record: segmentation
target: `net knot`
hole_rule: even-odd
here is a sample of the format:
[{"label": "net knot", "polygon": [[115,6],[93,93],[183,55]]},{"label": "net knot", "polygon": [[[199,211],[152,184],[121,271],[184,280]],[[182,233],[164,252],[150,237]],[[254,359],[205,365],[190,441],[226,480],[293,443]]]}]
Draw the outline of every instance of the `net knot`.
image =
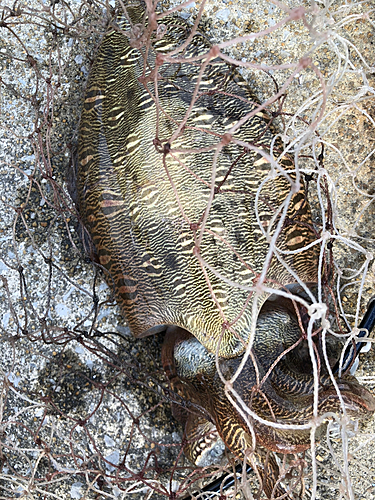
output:
[{"label": "net knot", "polygon": [[315,321],[319,320],[324,321],[326,321],[325,316],[326,318],[327,309],[327,305],[323,303],[313,303],[315,304],[311,304],[308,308],[308,313],[312,320]]}]

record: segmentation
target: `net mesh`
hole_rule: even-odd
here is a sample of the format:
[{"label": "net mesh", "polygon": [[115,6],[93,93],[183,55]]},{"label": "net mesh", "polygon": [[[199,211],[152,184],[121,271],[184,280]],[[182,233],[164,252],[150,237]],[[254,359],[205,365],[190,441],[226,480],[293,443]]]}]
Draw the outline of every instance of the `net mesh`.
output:
[{"label": "net mesh", "polygon": [[[78,234],[78,215],[67,191],[66,174],[76,137],[85,82],[100,40],[117,11],[126,11],[126,3],[90,1],[54,1],[50,4],[35,0],[27,4],[6,2],[0,6],[1,172],[0,281],[0,382],[0,498],[164,498],[209,497],[203,487],[225,472],[237,477],[233,488],[224,493],[229,497],[257,498],[260,478],[253,472],[234,472],[235,463],[229,452],[220,464],[204,469],[196,468],[183,456],[183,430],[171,415],[170,403],[179,399],[167,385],[160,361],[162,335],[134,340],[99,269],[85,255]],[[149,0],[146,9],[157,14],[177,12],[193,27],[200,21],[217,50],[215,55],[236,64],[277,124],[285,150],[294,156],[297,171],[307,175],[309,198],[321,248],[321,265],[335,268],[335,281],[320,283],[315,315],[324,318],[327,306],[332,310],[332,329],[353,339],[374,289],[373,236],[375,91],[373,71],[374,9],[370,2],[315,2],[302,4],[259,1],[251,7],[242,0],[230,2],[167,2],[157,7]],[[308,498],[375,498],[375,469],[373,463],[374,419],[359,423],[339,413],[331,414],[325,435],[315,443],[316,422],[311,424],[312,446],[307,452],[291,457],[278,456],[281,477]],[[371,351],[362,355],[356,379],[374,392],[374,357]],[[219,488],[210,499],[224,494]],[[240,403],[229,389],[235,405]]]}]

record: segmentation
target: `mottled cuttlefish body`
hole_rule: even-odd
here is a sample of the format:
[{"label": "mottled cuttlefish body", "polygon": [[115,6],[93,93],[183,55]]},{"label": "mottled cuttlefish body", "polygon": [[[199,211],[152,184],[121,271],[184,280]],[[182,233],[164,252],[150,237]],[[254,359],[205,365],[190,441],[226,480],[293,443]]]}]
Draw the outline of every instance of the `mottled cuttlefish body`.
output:
[{"label": "mottled cuttlefish body", "polygon": [[[307,338],[314,288],[318,281],[319,251],[303,182],[296,172],[292,160],[282,153],[271,119],[260,107],[254,93],[235,69],[222,60],[199,30],[192,37],[189,25],[179,17],[164,17],[158,26],[141,25],[144,13],[141,8],[128,8],[129,20],[119,19],[121,29],[111,29],[103,38],[88,80],[79,133],[78,158],[78,203],[83,222],[92,239],[97,260],[107,271],[109,285],[115,289],[117,300],[134,336],[141,337],[166,329],[162,362],[173,388],[186,402],[182,411],[176,403],[173,410],[185,427],[187,442],[184,452],[197,466],[210,463],[222,442],[239,457],[259,467],[264,490],[270,498],[278,476],[277,462],[269,451],[290,454],[306,450],[310,445],[310,422],[313,416],[314,375]],[[349,375],[337,380],[342,399],[341,403],[323,359],[320,364],[317,413],[346,411],[359,417],[375,410],[374,398]],[[319,332],[312,337],[316,357],[321,354]],[[166,62],[164,55],[173,51],[175,55]],[[275,157],[285,173],[274,167]],[[274,236],[274,252],[270,253],[270,242]],[[206,53],[206,58],[188,61]],[[303,427],[291,430],[289,424]],[[243,118],[240,128],[233,128]]]}]

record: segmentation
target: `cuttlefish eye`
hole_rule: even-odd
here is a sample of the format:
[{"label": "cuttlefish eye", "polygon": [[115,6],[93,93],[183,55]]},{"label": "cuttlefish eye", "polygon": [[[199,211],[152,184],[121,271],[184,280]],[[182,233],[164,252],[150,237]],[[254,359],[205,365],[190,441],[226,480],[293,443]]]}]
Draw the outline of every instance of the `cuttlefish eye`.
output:
[{"label": "cuttlefish eye", "polygon": [[[281,306],[272,301],[261,310],[258,317],[253,345],[250,353],[245,353],[233,358],[218,358],[207,350],[197,339],[184,330],[175,327],[168,329],[164,349],[164,365],[175,388],[192,404],[182,412],[175,408],[175,414],[185,424],[188,442],[184,453],[197,465],[205,465],[207,460],[216,458],[217,453],[223,442],[238,457],[248,456],[248,450],[256,450],[251,455],[258,465],[264,463],[263,454],[268,450],[286,454],[300,452],[308,449],[311,443],[310,427],[291,430],[284,426],[290,424],[297,425],[308,424],[314,416],[314,378],[308,343],[300,327],[301,322],[293,312],[293,305],[281,302]],[[349,375],[336,380],[345,409],[348,413],[359,416],[375,410],[375,400],[369,392],[358,384],[355,378]],[[319,364],[318,411],[320,415],[328,411],[337,412],[342,411],[340,399],[323,361]],[[271,461],[269,465],[270,469],[263,476],[264,486],[270,494],[278,476],[277,465]],[[315,356],[320,356],[319,335],[313,338]],[[223,379],[232,381],[226,393]],[[323,429],[322,425],[316,432],[317,439]],[[280,427],[267,425],[267,422],[280,424]]]}]

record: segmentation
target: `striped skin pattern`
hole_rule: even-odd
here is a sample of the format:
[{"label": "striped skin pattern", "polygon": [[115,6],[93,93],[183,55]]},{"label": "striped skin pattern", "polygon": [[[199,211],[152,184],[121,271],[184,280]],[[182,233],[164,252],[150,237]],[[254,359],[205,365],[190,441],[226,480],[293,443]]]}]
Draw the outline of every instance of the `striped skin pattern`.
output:
[{"label": "striped skin pattern", "polygon": [[[296,176],[292,162],[286,156],[279,159],[289,179],[268,162],[267,153],[277,157],[280,150],[270,118],[257,108],[257,101],[249,87],[236,71],[213,54],[201,76],[202,61],[186,63],[189,58],[210,53],[210,45],[199,30],[185,47],[190,32],[188,25],[177,17],[163,18],[162,36],[158,39],[154,35],[148,51],[136,33],[147,34],[147,29],[131,28],[127,21],[120,20],[121,31],[111,29],[104,38],[89,77],[80,125],[78,179],[79,207],[84,224],[92,239],[99,262],[106,269],[108,282],[115,290],[118,302],[135,337],[144,336],[167,327],[162,356],[163,366],[173,388],[196,413],[174,407],[176,417],[184,424],[188,442],[184,449],[186,456],[197,465],[205,465],[206,457],[224,443],[239,457],[247,456],[253,466],[259,466],[263,489],[268,497],[285,494],[277,482],[279,474],[276,460],[267,450],[289,454],[307,450],[310,445],[310,429],[292,430],[276,429],[243,415],[229,400],[216,369],[216,360],[224,377],[229,381],[242,362],[255,311],[259,313],[252,353],[232,387],[246,406],[264,420],[295,424],[308,423],[313,416],[313,377],[309,358],[302,355],[307,342],[283,357],[283,353],[301,340],[301,330],[291,301],[272,297],[261,291],[256,304],[254,290],[269,250],[269,243],[286,203],[286,218],[276,240],[279,255],[272,255],[264,284],[274,289],[296,284],[296,275],[305,283],[317,283],[318,249],[313,244],[315,237],[303,182],[300,190],[291,191]],[[374,398],[352,378],[341,380],[342,400],[348,411],[356,415],[375,410]],[[340,411],[340,401],[327,373],[321,370],[318,411]],[[160,55],[179,48],[182,60],[171,63],[160,61]],[[141,22],[143,13],[140,9],[128,10],[134,24]],[[228,134],[234,124],[254,111],[231,138]],[[164,63],[153,72],[155,61]],[[256,150],[244,147],[244,143],[256,146]],[[186,122],[179,127],[190,106]]]},{"label": "striped skin pattern", "polygon": [[[259,222],[255,219],[256,190],[271,172],[271,166],[262,155],[231,142],[222,148],[217,160],[214,181],[215,191],[204,228],[200,226],[206,210],[212,186],[211,181],[215,149],[223,136],[240,119],[256,108],[256,98],[239,74],[217,57],[210,62],[200,82],[198,96],[182,132],[168,144],[191,103],[201,64],[165,63],[159,69],[157,92],[159,112],[155,103],[156,94],[153,82],[147,81],[147,89],[138,79],[143,76],[145,48],[132,48],[123,33],[111,30],[103,39],[89,78],[80,126],[78,190],[80,194],[79,204],[84,223],[92,237],[100,263],[107,269],[119,303],[134,335],[138,337],[152,333],[159,325],[176,325],[189,331],[211,352],[216,352],[219,343],[219,356],[232,357],[243,351],[250,332],[252,317],[252,297],[250,289],[262,271],[269,246],[264,230],[272,235],[279,219],[278,214],[291,190],[290,182],[280,173],[264,183],[257,204]],[[293,195],[287,211],[287,220],[276,242],[279,250],[296,250],[315,240],[303,187]],[[155,56],[179,47],[189,35],[189,27],[179,18],[162,19],[167,33],[152,45],[147,58],[146,76],[154,66]],[[269,117],[260,111],[250,118],[234,135],[235,139],[251,144],[268,153],[273,137]],[[316,282],[317,253],[312,249],[282,257],[304,282]],[[266,285],[275,288],[296,281],[274,255],[267,273]],[[199,31],[180,55],[186,59],[210,51],[210,45]],[[196,246],[207,265],[204,272],[194,252]],[[293,165],[286,157],[283,161],[285,170],[291,171]],[[153,145],[156,135],[166,155]],[[258,299],[258,311],[268,295],[264,293]],[[129,29],[124,20],[123,31]],[[202,148],[206,151],[188,152]]]}]

